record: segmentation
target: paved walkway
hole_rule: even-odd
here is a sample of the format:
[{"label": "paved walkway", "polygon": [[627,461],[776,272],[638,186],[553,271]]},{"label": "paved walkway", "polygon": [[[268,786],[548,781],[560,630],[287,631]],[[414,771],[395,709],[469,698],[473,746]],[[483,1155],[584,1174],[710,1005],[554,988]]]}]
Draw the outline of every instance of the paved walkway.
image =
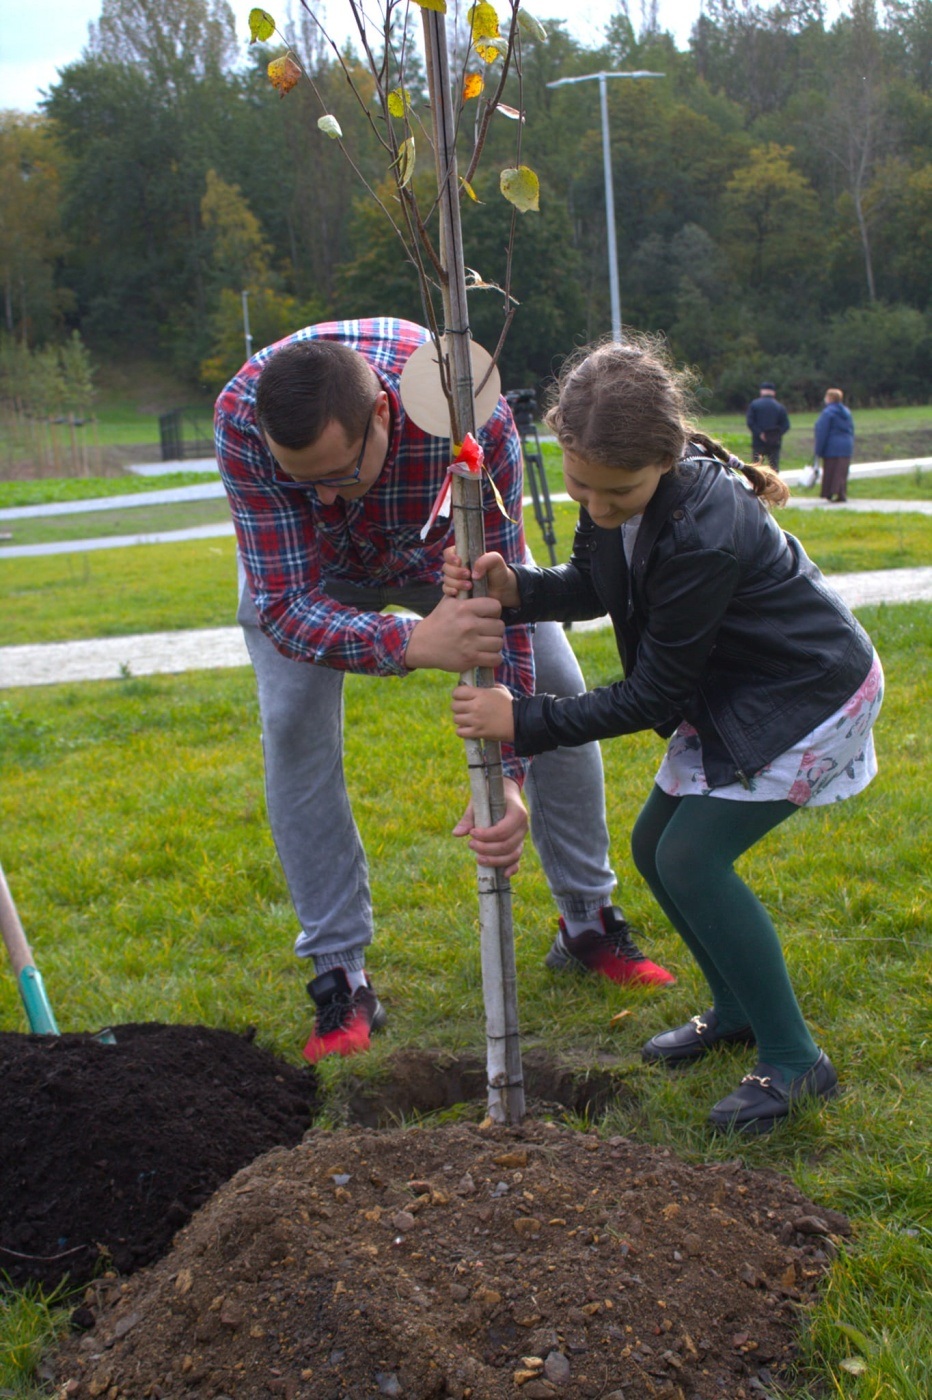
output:
[{"label": "paved walkway", "polygon": [[[243,666],[250,664],[239,627],[231,627],[152,633],[60,643],[0,647],[0,689],[16,687]],[[829,575],[829,580],[851,607],[918,600],[932,601],[932,567]],[[183,530],[37,545],[0,547],[0,559],[121,547],[233,535],[230,522]],[[196,499],[224,494],[220,481],[192,486],[99,500],[0,510],[0,519],[9,520],[42,514],[54,515]],[[851,501],[842,506],[800,497],[793,504],[808,509],[932,513],[932,501]],[[869,464],[852,467],[852,475],[899,475],[914,468],[932,466],[932,457],[901,462]],[[605,627],[607,618],[573,625],[580,632]],[[800,473],[786,472],[784,477],[791,486]],[[553,496],[554,502],[570,499],[562,494]]]},{"label": "paved walkway", "polygon": [[[0,648],[0,689],[90,680],[120,679],[125,677],[243,666],[250,664],[239,626],[127,635],[121,637]],[[853,608],[885,602],[932,601],[932,567],[829,575],[828,580]],[[607,617],[573,625],[576,633],[607,627]]]},{"label": "paved walkway", "polygon": [[[14,522],[22,519],[130,509],[145,506],[182,503],[224,497],[223,483],[217,480],[184,486],[82,501],[72,501],[0,509],[0,522]],[[232,522],[221,522],[165,531],[104,536],[26,545],[0,544],[0,558],[25,558],[216,538],[233,537]],[[932,500],[857,499],[838,505],[811,497],[797,496],[792,503],[796,508],[837,511],[932,514]],[[857,464],[850,469],[852,477],[882,477],[906,474],[912,470],[932,468],[932,458],[913,458],[888,462]],[[216,462],[169,464],[174,468],[216,470]],[[798,484],[801,471],[788,471],[782,475],[790,487]],[[554,504],[569,502],[570,497],[564,493],[554,493],[551,498]],[[525,497],[524,504],[526,515],[532,507],[531,497]],[[158,468],[129,468],[140,473]]]}]

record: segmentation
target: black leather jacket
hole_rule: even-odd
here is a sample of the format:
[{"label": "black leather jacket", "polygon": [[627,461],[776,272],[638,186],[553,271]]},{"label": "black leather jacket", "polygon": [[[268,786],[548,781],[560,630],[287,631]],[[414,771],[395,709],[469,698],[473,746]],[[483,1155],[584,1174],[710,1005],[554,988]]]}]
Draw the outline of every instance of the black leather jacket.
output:
[{"label": "black leather jacket", "polygon": [[581,510],[570,562],[555,568],[516,567],[522,607],[505,611],[504,621],[579,620],[610,614],[626,679],[569,699],[543,695],[515,700],[516,753],[526,755],[651,728],[667,738],[684,718],[701,736],[705,774],[711,788],[744,782],[834,712],[857,688],[870,669],[873,651],[869,637],[792,536],[785,533],[740,477],[714,459],[687,455],[660,483],[644,514],[628,570],[620,530],[596,528],[585,510]]}]

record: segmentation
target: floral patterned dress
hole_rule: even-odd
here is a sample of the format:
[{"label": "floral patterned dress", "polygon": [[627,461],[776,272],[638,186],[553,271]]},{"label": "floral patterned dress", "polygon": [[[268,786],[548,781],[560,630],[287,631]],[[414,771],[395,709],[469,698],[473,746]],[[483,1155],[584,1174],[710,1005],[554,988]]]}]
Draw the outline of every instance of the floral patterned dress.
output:
[{"label": "floral patterned dress", "polygon": [[[872,730],[883,700],[884,676],[880,660],[875,650],[870,671],[855,693],[831,716],[751,778],[749,788],[738,782],[710,790],[703,769],[701,740],[695,728],[683,720],[668,742],[668,749],[655,778],[656,784],[670,796],[701,795],[740,801],[789,801],[798,806],[823,806],[852,797],[864,789],[878,772]],[[623,546],[629,567],[643,515],[634,516],[621,526]]]},{"label": "floral patterned dress", "polygon": [[822,806],[847,799],[863,790],[878,772],[872,730],[883,700],[884,674],[876,651],[869,673],[853,695],[835,713],[752,777],[748,789],[738,783],[710,790],[703,771],[701,741],[694,727],[683,721],[669,740],[668,748],[654,781],[670,796],[698,795],[745,801],[789,801],[798,806]]}]

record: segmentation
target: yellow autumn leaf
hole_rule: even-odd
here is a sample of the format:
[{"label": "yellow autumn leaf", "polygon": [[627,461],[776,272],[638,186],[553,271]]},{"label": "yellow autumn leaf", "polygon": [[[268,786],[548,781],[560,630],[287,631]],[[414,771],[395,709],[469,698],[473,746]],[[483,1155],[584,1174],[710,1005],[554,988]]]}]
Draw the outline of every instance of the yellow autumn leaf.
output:
[{"label": "yellow autumn leaf", "polygon": [[485,86],[482,76],[477,73],[467,73],[464,80],[463,94],[464,100],[468,100],[479,97]]},{"label": "yellow autumn leaf", "polygon": [[276,27],[274,18],[266,11],[260,8],[254,8],[249,12],[248,21],[250,33],[250,43],[258,42],[264,42],[273,36]]},{"label": "yellow autumn leaf", "polygon": [[471,184],[463,178],[461,181],[461,187],[474,202],[481,203],[478,198]]},{"label": "yellow autumn leaf", "polygon": [[333,116],[328,114],[320,117],[317,122],[318,129],[325,135],[333,139],[340,139],[343,133],[338,120]]},{"label": "yellow autumn leaf", "polygon": [[493,6],[486,0],[479,0],[479,3],[473,5],[468,12],[468,18],[471,28],[471,37],[474,43],[479,40],[498,37],[500,33],[500,28],[497,14]]},{"label": "yellow autumn leaf", "polygon": [[398,168],[398,182],[399,188],[404,188],[410,181],[413,175],[415,167],[415,142],[413,136],[405,139],[401,144],[396,164]]},{"label": "yellow autumn leaf", "polygon": [[487,40],[483,40],[474,44],[474,50],[484,62],[491,64],[497,60],[505,57],[508,52],[508,41],[500,36]]},{"label": "yellow autumn leaf", "polygon": [[536,17],[522,7],[518,12],[517,18],[519,27],[528,36],[541,41],[546,39],[547,35],[546,29]]},{"label": "yellow autumn leaf", "polygon": [[286,55],[269,63],[267,71],[270,82],[279,92],[282,98],[296,85],[301,75],[302,70],[290,55]]},{"label": "yellow autumn leaf", "polygon": [[403,118],[411,105],[410,98],[405,90],[400,87],[389,92],[387,99],[388,112],[394,117]]},{"label": "yellow autumn leaf", "polygon": [[416,0],[416,2],[421,8],[442,14],[446,14],[447,10],[446,0]]},{"label": "yellow autumn leaf", "polygon": [[502,195],[521,212],[539,211],[539,180],[534,171],[528,167],[523,165],[516,168],[509,168],[502,171],[500,177],[500,187]]}]

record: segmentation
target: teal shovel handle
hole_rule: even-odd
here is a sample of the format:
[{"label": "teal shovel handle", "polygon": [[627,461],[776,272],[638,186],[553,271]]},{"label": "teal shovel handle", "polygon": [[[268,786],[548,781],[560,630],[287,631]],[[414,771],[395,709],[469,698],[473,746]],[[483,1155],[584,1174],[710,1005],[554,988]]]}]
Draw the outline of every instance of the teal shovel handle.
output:
[{"label": "teal shovel handle", "polygon": [[26,1012],[31,1032],[35,1034],[52,1035],[56,1036],[60,1034],[48,999],[40,972],[33,966],[27,966],[22,969],[19,979],[19,989]]}]

